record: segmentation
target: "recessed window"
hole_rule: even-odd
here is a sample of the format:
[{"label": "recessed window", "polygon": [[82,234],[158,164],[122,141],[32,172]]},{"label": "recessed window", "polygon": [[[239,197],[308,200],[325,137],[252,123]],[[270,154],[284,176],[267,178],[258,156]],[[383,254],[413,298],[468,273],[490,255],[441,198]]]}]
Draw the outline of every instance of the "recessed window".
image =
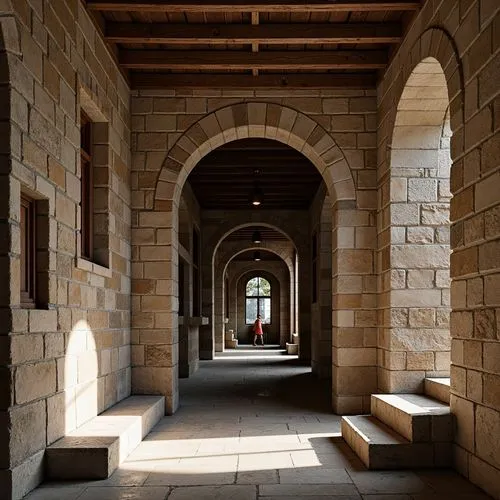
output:
[{"label": "recessed window", "polygon": [[201,315],[201,295],[200,272],[200,242],[199,233],[195,227],[193,230],[192,254],[193,268],[193,316],[196,317]]},{"label": "recessed window", "polygon": [[225,318],[228,319],[229,317],[229,280],[227,277],[225,280]]},{"label": "recessed window", "polygon": [[318,236],[316,231],[312,237],[311,247],[312,246],[311,252],[312,260],[311,272],[312,280],[312,303],[316,303],[318,299]]},{"label": "recessed window", "polygon": [[271,285],[267,280],[261,277],[255,277],[247,281],[246,288],[246,324],[253,324],[260,313],[262,324],[271,324]]},{"label": "recessed window", "polygon": [[81,256],[89,260],[93,260],[94,255],[93,240],[93,216],[94,212],[93,203],[93,190],[94,192],[93,179],[92,150],[92,122],[82,110],[81,115],[81,215]]},{"label": "recessed window", "polygon": [[21,237],[21,305],[24,307],[35,308],[35,300],[36,286],[35,282],[36,274],[36,245],[35,204],[34,200],[22,194],[21,199],[20,221]]}]

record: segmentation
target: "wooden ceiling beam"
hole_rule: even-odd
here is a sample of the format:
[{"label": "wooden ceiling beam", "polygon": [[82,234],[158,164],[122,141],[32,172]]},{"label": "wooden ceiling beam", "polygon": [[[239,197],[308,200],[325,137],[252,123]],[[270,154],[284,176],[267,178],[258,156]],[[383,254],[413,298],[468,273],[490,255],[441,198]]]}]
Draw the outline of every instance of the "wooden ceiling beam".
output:
[{"label": "wooden ceiling beam", "polygon": [[152,73],[132,72],[130,76],[131,86],[134,90],[147,89],[170,89],[225,88],[247,88],[252,89],[256,88],[291,89],[317,89],[340,88],[361,89],[374,88],[378,77],[374,74],[299,74],[277,75],[261,74],[257,77],[250,75],[244,75],[226,74],[222,75],[206,74],[172,74]]},{"label": "wooden ceiling beam", "polygon": [[265,0],[250,2],[246,0],[230,0],[217,2],[206,0],[193,1],[189,0],[179,0],[175,3],[164,0],[152,0],[148,1],[142,0],[86,0],[87,9],[101,11],[128,11],[151,12],[248,12],[256,11],[261,12],[363,12],[386,11],[414,11],[420,8],[420,1],[395,1],[367,0],[363,1],[355,0],[341,0],[334,2],[330,0],[309,0],[309,2],[300,2],[296,0]]},{"label": "wooden ceiling beam", "polygon": [[401,27],[398,23],[378,24],[264,24],[256,25],[234,24],[183,24],[161,23],[115,23],[106,24],[106,41],[114,43],[137,44],[324,44],[328,43],[333,44],[345,43],[354,44],[376,44],[399,43],[401,39]]},{"label": "wooden ceiling beam", "polygon": [[121,66],[130,69],[143,69],[156,70],[160,69],[179,70],[250,70],[254,69],[279,71],[288,70],[328,70],[332,69],[343,70],[371,70],[385,68],[388,59],[385,51],[340,50],[336,51],[270,51],[254,53],[239,51],[202,51],[138,50],[120,50],[119,62]]}]

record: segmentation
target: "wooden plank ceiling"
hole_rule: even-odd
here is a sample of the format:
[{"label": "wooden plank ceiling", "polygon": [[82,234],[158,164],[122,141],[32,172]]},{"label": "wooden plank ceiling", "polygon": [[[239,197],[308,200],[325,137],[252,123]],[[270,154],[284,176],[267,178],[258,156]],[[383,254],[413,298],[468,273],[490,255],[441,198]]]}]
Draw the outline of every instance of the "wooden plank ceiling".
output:
[{"label": "wooden plank ceiling", "polygon": [[204,0],[195,1],[185,0],[174,2],[163,0],[84,0],[102,30],[120,65],[129,76],[133,88],[249,87],[330,88],[338,87],[365,88],[374,86],[379,72],[384,70],[394,50],[401,41],[406,27],[420,7],[420,1],[372,0],[316,0],[307,2],[262,0],[252,2],[240,0],[215,2]]},{"label": "wooden plank ceiling", "polygon": [[[242,209],[264,210],[271,209],[307,209],[318,189],[322,179],[316,168],[299,152],[279,142],[263,139],[242,139],[223,146],[211,152],[199,162],[187,179],[202,208],[227,210]],[[262,204],[256,208],[252,205],[251,200],[256,184],[262,193]]]}]

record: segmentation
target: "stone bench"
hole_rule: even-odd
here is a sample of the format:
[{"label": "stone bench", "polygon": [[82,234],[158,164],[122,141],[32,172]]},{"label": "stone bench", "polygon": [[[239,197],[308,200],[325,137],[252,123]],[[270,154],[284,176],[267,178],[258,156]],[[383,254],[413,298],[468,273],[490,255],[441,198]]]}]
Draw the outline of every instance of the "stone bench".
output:
[{"label": "stone bench", "polygon": [[75,479],[107,479],[119,465],[138,445],[164,415],[165,405],[164,396],[132,396],[122,401],[68,434],[51,445],[46,450],[46,462],[47,478],[64,480]]}]

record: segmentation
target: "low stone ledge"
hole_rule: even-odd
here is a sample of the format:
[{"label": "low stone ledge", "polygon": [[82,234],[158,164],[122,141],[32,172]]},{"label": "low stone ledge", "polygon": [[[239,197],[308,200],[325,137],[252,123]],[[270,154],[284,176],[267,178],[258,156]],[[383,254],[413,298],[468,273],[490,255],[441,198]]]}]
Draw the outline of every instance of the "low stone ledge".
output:
[{"label": "low stone ledge", "polygon": [[445,378],[425,378],[424,393],[448,405],[450,404],[450,378]]},{"label": "low stone ledge", "polygon": [[131,396],[94,418],[47,448],[46,453],[47,478],[52,479],[104,479],[110,476],[113,472],[138,445],[162,417],[165,411],[165,402],[163,396]]}]

